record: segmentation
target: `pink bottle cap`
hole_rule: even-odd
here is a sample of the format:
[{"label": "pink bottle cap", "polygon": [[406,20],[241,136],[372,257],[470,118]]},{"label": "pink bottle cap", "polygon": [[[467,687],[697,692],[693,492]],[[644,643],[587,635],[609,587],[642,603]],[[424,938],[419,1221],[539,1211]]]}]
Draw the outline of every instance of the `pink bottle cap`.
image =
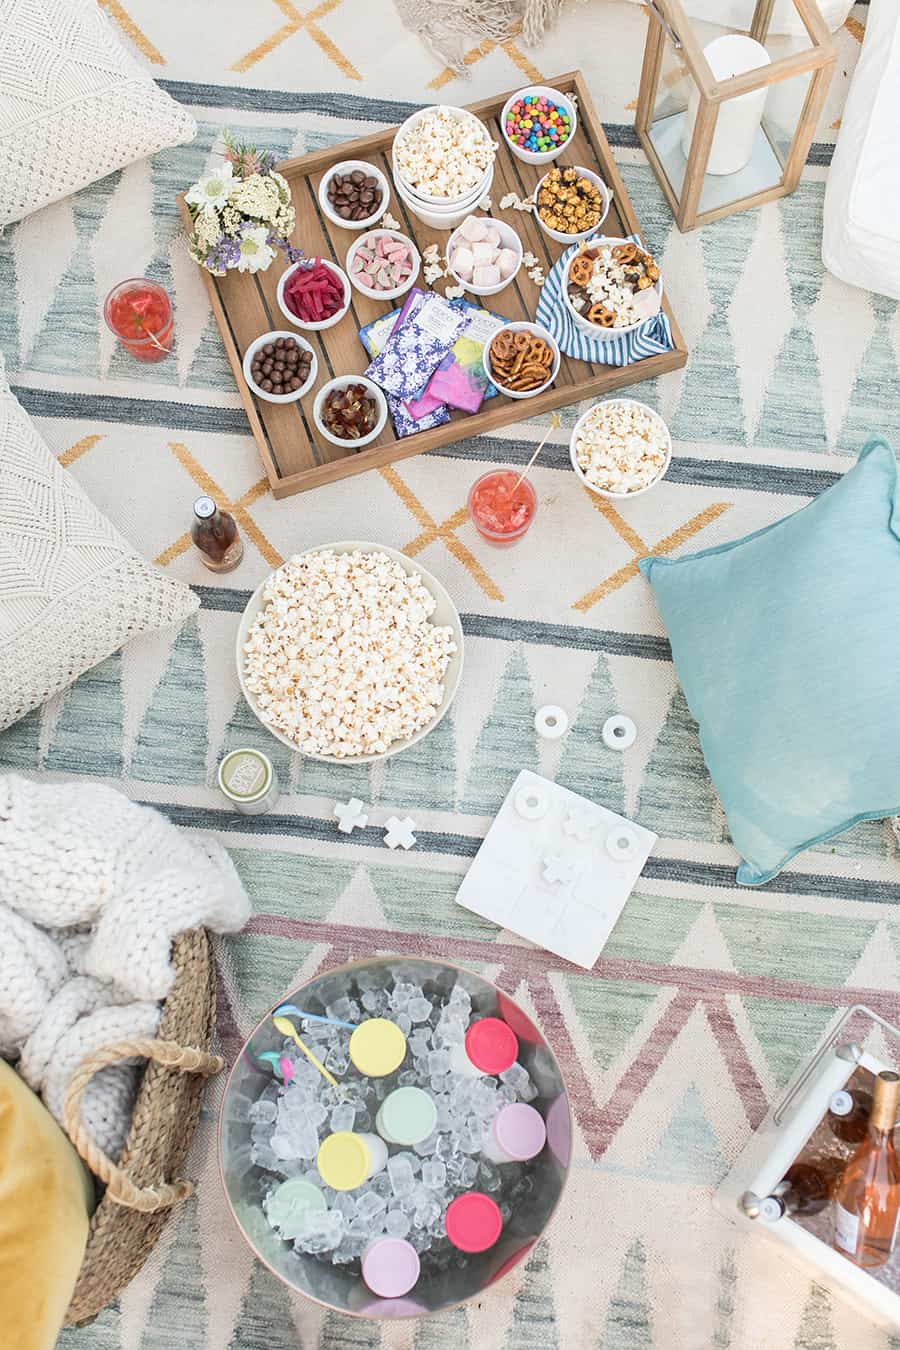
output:
[{"label": "pink bottle cap", "polygon": [[400,1298],[411,1290],[419,1278],[420,1268],[419,1256],[409,1242],[399,1238],[385,1237],[372,1242],[363,1253],[361,1265],[363,1279],[370,1290],[381,1298]]},{"label": "pink bottle cap", "polygon": [[546,1120],[547,1139],[552,1153],[562,1165],[568,1166],[571,1155],[571,1121],[568,1103],[565,1094],[560,1094],[548,1109]]},{"label": "pink bottle cap", "polygon": [[472,1024],[465,1034],[465,1050],[470,1061],[482,1072],[488,1074],[498,1074],[511,1067],[518,1055],[518,1040],[506,1022],[494,1017],[486,1017]]},{"label": "pink bottle cap", "polygon": [[540,1032],[522,1010],[509,998],[504,993],[498,992],[498,1013],[510,1026],[520,1041],[535,1044],[543,1044],[543,1038]]},{"label": "pink bottle cap", "polygon": [[514,1160],[523,1162],[534,1158],[542,1149],[546,1140],[546,1126],[543,1118],[536,1109],[524,1103],[506,1105],[498,1114],[493,1123],[494,1134],[499,1147]]},{"label": "pink bottle cap", "polygon": [[501,1234],[503,1223],[499,1208],[493,1199],[483,1193],[475,1191],[458,1196],[448,1207],[445,1217],[446,1232],[452,1244],[460,1250],[469,1253],[477,1253],[487,1250],[495,1244]]}]

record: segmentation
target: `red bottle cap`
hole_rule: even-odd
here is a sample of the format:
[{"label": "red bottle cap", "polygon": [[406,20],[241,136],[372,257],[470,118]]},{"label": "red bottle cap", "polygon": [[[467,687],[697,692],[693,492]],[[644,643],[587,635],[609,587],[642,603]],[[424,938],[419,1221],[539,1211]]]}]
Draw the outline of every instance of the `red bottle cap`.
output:
[{"label": "red bottle cap", "polygon": [[495,1244],[501,1234],[503,1223],[499,1208],[493,1199],[481,1192],[471,1192],[458,1196],[448,1207],[445,1217],[446,1233],[452,1244],[460,1250],[469,1253],[477,1253],[487,1250]]},{"label": "red bottle cap", "polygon": [[472,1024],[465,1034],[465,1050],[470,1061],[482,1072],[488,1074],[498,1074],[511,1067],[518,1055],[518,1040],[506,1022],[494,1017],[486,1017]]}]

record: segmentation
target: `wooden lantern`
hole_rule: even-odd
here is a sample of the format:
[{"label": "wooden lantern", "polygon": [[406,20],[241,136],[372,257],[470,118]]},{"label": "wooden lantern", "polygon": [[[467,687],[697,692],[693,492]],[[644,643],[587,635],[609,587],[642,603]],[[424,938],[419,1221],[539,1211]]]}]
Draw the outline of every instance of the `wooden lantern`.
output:
[{"label": "wooden lantern", "polygon": [[712,18],[689,17],[681,0],[648,0],[649,21],[635,124],[637,133],[682,232],[792,192],[798,184],[832,74],[836,48],[814,0],[778,0],[778,24],[773,26],[774,0],[746,0],[746,29],[716,23],[717,6],[705,0],[686,0],[693,12]]}]

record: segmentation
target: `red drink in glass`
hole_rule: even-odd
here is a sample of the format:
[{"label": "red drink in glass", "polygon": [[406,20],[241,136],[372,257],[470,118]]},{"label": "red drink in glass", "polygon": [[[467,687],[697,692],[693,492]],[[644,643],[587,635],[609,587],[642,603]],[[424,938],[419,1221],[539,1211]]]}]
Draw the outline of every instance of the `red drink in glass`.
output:
[{"label": "red drink in glass", "polygon": [[496,545],[508,545],[518,540],[526,533],[536,513],[537,503],[535,491],[528,479],[519,480],[520,474],[514,469],[505,468],[490,471],[476,480],[469,493],[468,509],[476,528],[483,538]]},{"label": "red drink in glass", "polygon": [[104,307],[104,315],[108,326],[125,347],[136,359],[146,362],[160,361],[172,350],[173,328],[173,314],[168,295],[162,287],[145,278],[134,278],[121,282],[107,296]]}]

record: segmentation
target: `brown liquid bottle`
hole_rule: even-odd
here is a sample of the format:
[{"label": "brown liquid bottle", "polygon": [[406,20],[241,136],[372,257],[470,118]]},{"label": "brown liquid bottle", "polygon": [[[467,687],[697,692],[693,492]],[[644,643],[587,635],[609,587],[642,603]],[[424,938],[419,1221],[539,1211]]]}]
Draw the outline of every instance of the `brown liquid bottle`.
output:
[{"label": "brown liquid bottle", "polygon": [[205,565],[211,570],[218,572],[227,572],[238,566],[243,556],[243,545],[234,518],[226,511],[219,509],[211,497],[201,496],[194,502],[194,520],[191,526],[191,537]]},{"label": "brown liquid bottle", "polygon": [[900,1162],[894,1148],[893,1135],[900,1103],[900,1074],[883,1070],[875,1079],[873,1102],[866,1137],[847,1164],[844,1174],[835,1191],[835,1248],[858,1266],[870,1268],[883,1265],[893,1252],[900,1223]]},{"label": "brown liquid bottle", "polygon": [[814,1215],[822,1211],[830,1201],[835,1187],[843,1172],[843,1162],[836,1158],[827,1158],[815,1163],[796,1162],[792,1165],[767,1199],[762,1202],[761,1216],[771,1222],[785,1215]]},{"label": "brown liquid bottle", "polygon": [[830,1100],[827,1121],[832,1134],[844,1143],[856,1146],[865,1139],[872,1107],[872,1096],[866,1092],[841,1090],[833,1094]]}]

